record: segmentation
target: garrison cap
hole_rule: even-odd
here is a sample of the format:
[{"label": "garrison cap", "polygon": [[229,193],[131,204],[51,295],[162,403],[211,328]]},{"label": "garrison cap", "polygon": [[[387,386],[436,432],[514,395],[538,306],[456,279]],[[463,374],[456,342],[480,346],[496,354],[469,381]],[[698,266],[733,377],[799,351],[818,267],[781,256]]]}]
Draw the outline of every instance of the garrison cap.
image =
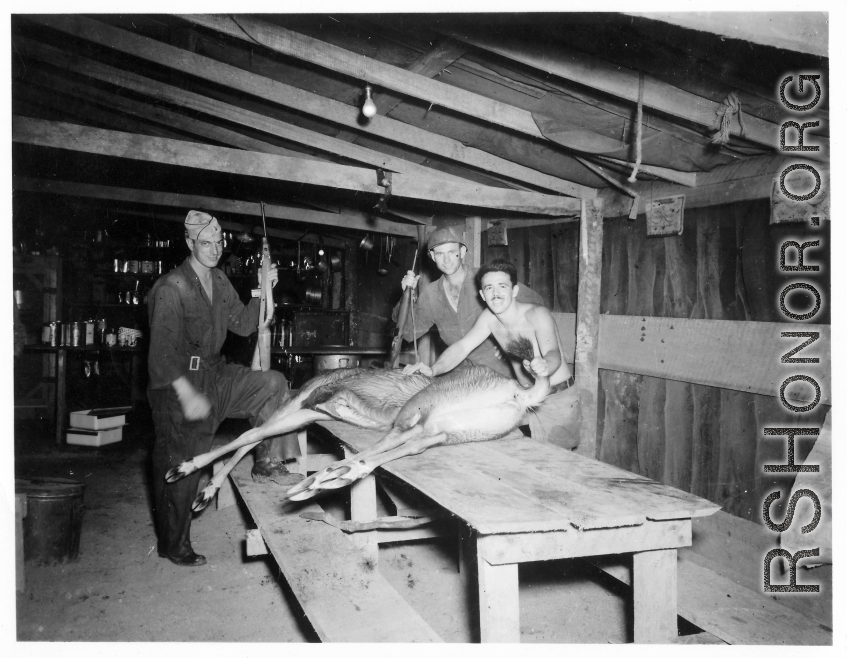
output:
[{"label": "garrison cap", "polygon": [[194,210],[190,210],[187,215],[184,224],[186,237],[193,240],[199,239],[201,234],[203,234],[204,239],[215,240],[221,235],[222,231],[217,219],[205,212]]},{"label": "garrison cap", "polygon": [[451,227],[441,227],[432,232],[428,238],[427,245],[427,249],[430,250],[442,244],[449,243],[457,243],[465,247],[464,237],[453,228]]}]

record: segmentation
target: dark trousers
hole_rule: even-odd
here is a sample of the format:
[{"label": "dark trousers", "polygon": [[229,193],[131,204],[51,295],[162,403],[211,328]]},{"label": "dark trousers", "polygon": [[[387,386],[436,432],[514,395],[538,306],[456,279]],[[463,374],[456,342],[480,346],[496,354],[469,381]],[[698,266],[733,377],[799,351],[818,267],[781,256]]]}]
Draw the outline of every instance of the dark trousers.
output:
[{"label": "dark trousers", "polygon": [[[277,371],[252,371],[248,368],[233,364],[222,364],[213,369],[202,369],[190,373],[189,378],[192,384],[209,398],[213,409],[205,420],[189,421],[184,418],[179,401],[172,387],[147,391],[152,409],[155,437],[152,461],[153,489],[159,552],[177,557],[189,554],[192,550],[190,536],[191,506],[198,493],[199,471],[174,483],[166,483],[165,475],[169,469],[211,449],[213,438],[221,422],[227,418],[248,418],[252,426],[260,426],[290,397],[285,377]],[[284,436],[285,448],[281,451],[285,457],[298,456],[296,433]]]}]

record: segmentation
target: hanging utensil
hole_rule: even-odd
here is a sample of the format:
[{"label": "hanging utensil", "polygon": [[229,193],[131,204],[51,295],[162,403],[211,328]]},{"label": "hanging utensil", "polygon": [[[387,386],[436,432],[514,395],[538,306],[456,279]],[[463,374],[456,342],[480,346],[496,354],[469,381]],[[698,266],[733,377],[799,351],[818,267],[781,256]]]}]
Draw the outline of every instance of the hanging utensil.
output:
[{"label": "hanging utensil", "polygon": [[373,249],[374,243],[373,238],[370,234],[366,234],[362,239],[359,245],[359,248],[367,252]]},{"label": "hanging utensil", "polygon": [[380,240],[379,259],[377,273],[379,276],[383,276],[388,275],[387,264],[383,264],[383,259],[384,253],[387,257],[387,242],[382,235],[380,236]]}]

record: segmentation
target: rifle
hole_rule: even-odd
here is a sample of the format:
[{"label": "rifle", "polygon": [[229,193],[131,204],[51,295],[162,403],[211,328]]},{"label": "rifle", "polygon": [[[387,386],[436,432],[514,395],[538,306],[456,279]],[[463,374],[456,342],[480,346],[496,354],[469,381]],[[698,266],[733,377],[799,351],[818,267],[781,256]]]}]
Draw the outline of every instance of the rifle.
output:
[{"label": "rifle", "polygon": [[[389,359],[386,363],[386,369],[392,369],[397,367],[400,352],[409,314],[411,307],[412,288],[411,286],[404,289],[398,316],[398,322],[392,342]],[[418,254],[418,249],[416,249],[414,256],[412,267],[414,273]]]},{"label": "rifle", "polygon": [[271,284],[268,279],[271,261],[270,252],[266,229],[264,203],[260,202],[264,233],[262,240],[262,260],[260,284],[261,290],[258,326],[258,338],[251,365],[252,370],[269,371],[271,363],[271,332],[270,327],[274,318],[274,304]]}]

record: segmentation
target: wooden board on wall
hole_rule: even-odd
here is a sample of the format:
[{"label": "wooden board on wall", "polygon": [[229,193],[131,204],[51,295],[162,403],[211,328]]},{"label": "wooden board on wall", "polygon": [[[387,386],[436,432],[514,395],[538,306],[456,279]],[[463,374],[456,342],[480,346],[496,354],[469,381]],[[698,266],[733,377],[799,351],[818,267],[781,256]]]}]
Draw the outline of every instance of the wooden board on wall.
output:
[{"label": "wooden board on wall", "polygon": [[[831,352],[831,333],[829,325],[802,325],[782,323],[746,322],[604,315],[601,319],[600,363],[603,368],[647,375],[766,395],[777,395],[784,380],[791,375],[811,373],[807,364],[782,364],[779,357],[802,342],[803,338],[781,338],[781,332],[801,330],[819,332],[821,338],[803,352],[807,357],[819,356],[822,362],[814,367],[815,379],[821,387],[821,403],[831,404],[831,371],[828,357]],[[811,401],[816,392],[810,385],[798,381],[786,390],[786,398],[794,405]]]}]

